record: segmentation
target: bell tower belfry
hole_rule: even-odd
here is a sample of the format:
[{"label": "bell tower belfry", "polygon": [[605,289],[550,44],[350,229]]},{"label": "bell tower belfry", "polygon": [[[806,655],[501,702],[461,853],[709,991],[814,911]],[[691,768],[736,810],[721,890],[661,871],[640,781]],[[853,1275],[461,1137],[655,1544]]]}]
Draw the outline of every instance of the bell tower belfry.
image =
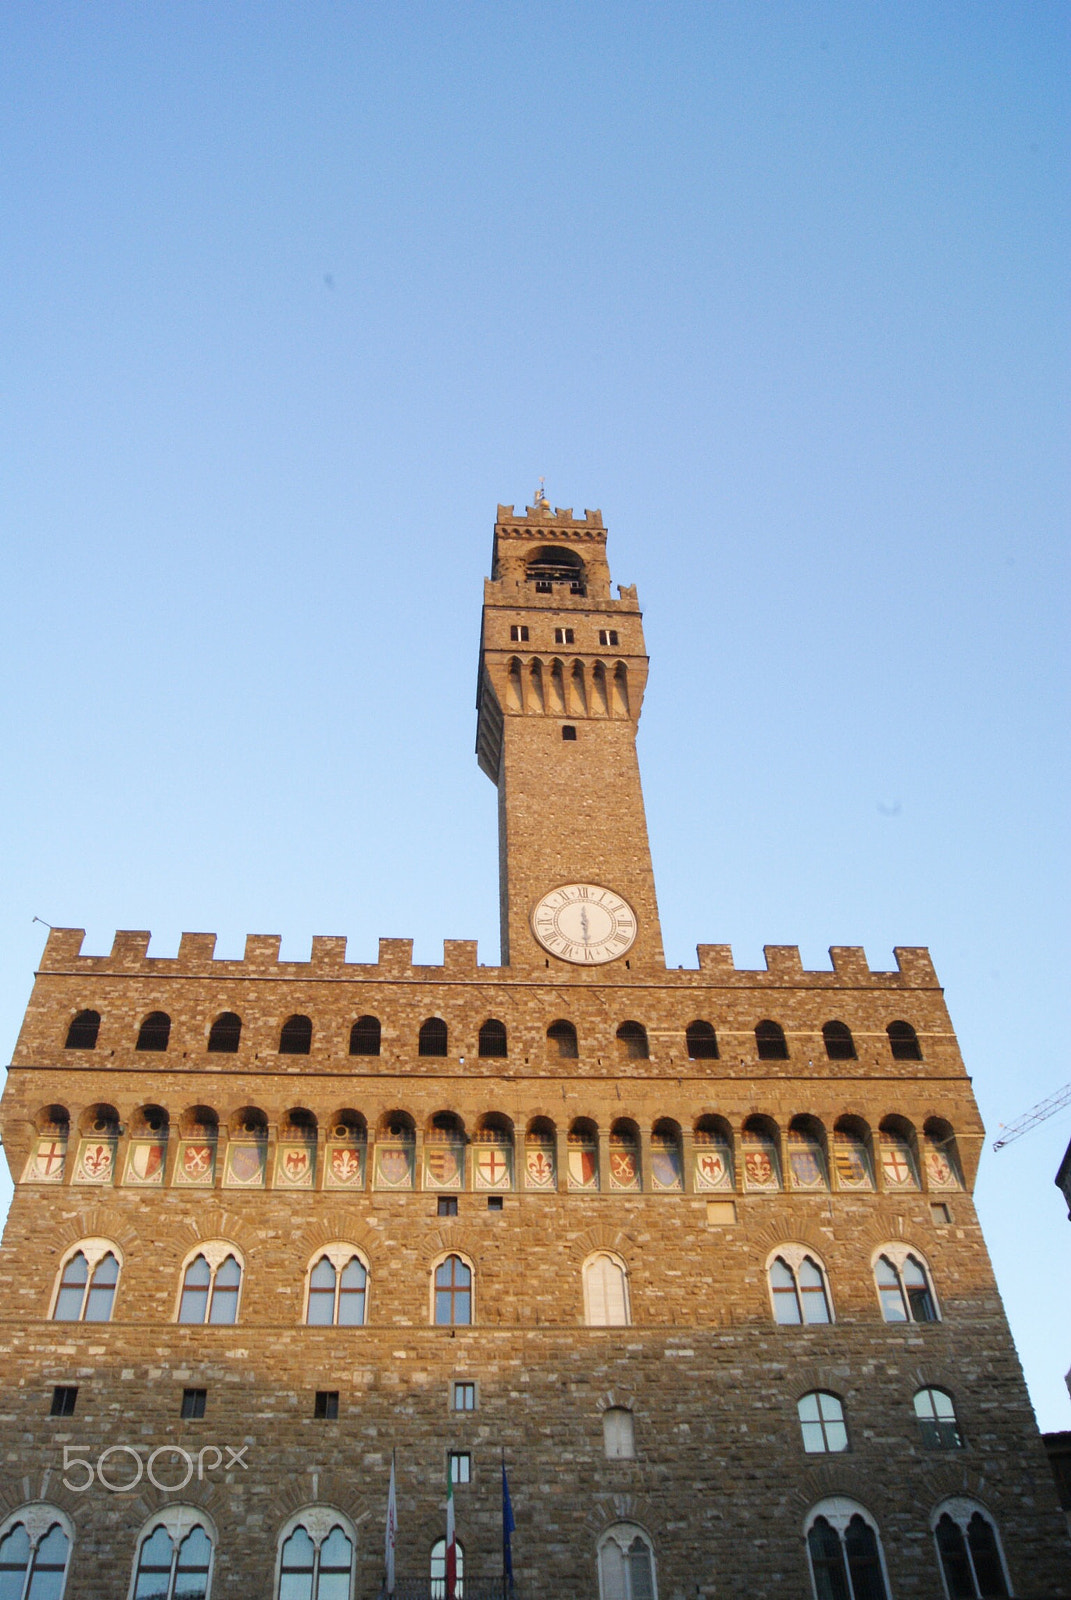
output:
[{"label": "bell tower belfry", "polygon": [[588,510],[579,521],[570,509],[551,510],[540,495],[523,516],[500,504],[495,528],[491,578],[485,582],[477,705],[478,763],[498,787],[502,963],[515,967],[602,967],[609,963],[665,967],[635,740],[648,665],[635,586],[620,586],[612,599],[602,512]]}]

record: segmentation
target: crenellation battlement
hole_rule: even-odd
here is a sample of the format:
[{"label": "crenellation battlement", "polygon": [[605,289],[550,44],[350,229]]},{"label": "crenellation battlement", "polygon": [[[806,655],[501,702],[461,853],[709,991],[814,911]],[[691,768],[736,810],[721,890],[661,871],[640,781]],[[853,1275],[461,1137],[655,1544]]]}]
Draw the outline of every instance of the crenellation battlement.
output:
[{"label": "crenellation battlement", "polygon": [[526,507],[524,515],[516,512],[514,505],[498,504],[496,522],[499,528],[506,526],[515,527],[526,524],[531,526],[524,531],[537,531],[541,537],[553,533],[555,527],[579,529],[594,533],[603,531],[604,526],[601,510],[585,509],[583,519],[574,516],[573,508],[554,508],[553,513],[548,505]]},{"label": "crenellation battlement", "polygon": [[[509,967],[479,966],[477,940],[445,939],[442,964],[413,963],[413,938],[380,938],[376,962],[348,962],[346,936],[313,935],[308,961],[281,961],[281,935],[247,934],[242,959],[217,958],[215,933],[182,933],[176,957],[149,956],[150,933],[143,930],[118,930],[108,955],[82,954],[85,930],[56,928],[49,931],[39,969],[42,974],[80,972],[90,975],[141,975],[159,977],[343,977],[351,979],[408,978],[530,980],[534,974]],[[656,976],[659,984],[694,986],[697,981],[734,986],[843,988],[862,985],[938,989],[939,983],[929,951],[923,947],[896,947],[896,970],[872,968],[862,947],[830,946],[831,969],[805,969],[798,946],[770,945],[764,947],[765,968],[738,967],[729,944],[698,944],[696,967],[669,969],[636,968],[616,974],[620,981],[639,986]],[[573,974],[556,973],[555,981],[589,981],[595,973],[580,967]],[[602,982],[616,975],[599,969]]]}]

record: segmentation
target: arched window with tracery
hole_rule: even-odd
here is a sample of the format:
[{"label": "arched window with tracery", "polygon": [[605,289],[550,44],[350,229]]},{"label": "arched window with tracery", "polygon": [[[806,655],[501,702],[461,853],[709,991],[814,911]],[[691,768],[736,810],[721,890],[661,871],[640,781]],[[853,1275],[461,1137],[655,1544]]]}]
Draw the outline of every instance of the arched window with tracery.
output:
[{"label": "arched window with tracery", "polygon": [[988,1600],[992,1597],[1007,1597],[1011,1592],[997,1528],[991,1516],[978,1503],[966,1498],[955,1497],[944,1502],[936,1508],[931,1520],[941,1574],[950,1600]]},{"label": "arched window with tracery", "polygon": [[435,1267],[433,1279],[433,1321],[436,1326],[457,1326],[470,1325],[473,1320],[473,1275],[471,1266],[458,1254],[450,1254]]},{"label": "arched window with tracery", "polygon": [[861,1505],[841,1495],[821,1501],[809,1514],[805,1526],[808,1556],[815,1600],[888,1600],[889,1593],[883,1554],[876,1523]]},{"label": "arched window with tracery", "polygon": [[280,1535],[278,1577],[276,1600],[350,1600],[353,1584],[356,1549],[355,1531],[349,1520],[330,1508],[315,1506],[306,1508],[288,1521]]},{"label": "arched window with tracery", "polygon": [[204,1513],[192,1507],[168,1506],[166,1510],[151,1518],[138,1544],[131,1600],[209,1600],[215,1540],[214,1532]]},{"label": "arched window with tracery", "polygon": [[627,1326],[631,1322],[628,1289],[627,1269],[622,1258],[605,1251],[592,1254],[584,1263],[582,1273],[585,1319],[587,1326]]},{"label": "arched window with tracery", "polygon": [[306,1317],[306,1324],[312,1326],[363,1326],[366,1320],[368,1281],[368,1267],[351,1245],[333,1244],[325,1247],[314,1261],[309,1272]]},{"label": "arched window with tracery", "polygon": [[233,1247],[223,1241],[205,1244],[189,1261],[184,1270],[177,1319],[178,1323],[225,1325],[236,1323],[241,1289],[242,1265]]},{"label": "arched window with tracery", "polygon": [[937,1304],[928,1270],[919,1254],[902,1245],[890,1244],[882,1247],[874,1260],[875,1280],[884,1321],[888,1323],[932,1323],[940,1320]]},{"label": "arched window with tracery", "polygon": [[654,1552],[650,1538],[643,1529],[633,1523],[614,1523],[603,1535],[598,1544],[598,1565],[600,1600],[658,1600]]},{"label": "arched window with tracery", "polygon": [[52,1320],[64,1322],[109,1322],[111,1318],[120,1269],[120,1259],[117,1246],[104,1239],[83,1240],[67,1257],[62,1266],[56,1291]]},{"label": "arched window with tracery", "polygon": [[16,1511],[0,1525],[0,1597],[4,1600],[62,1600],[73,1539],[73,1530],[68,1518],[54,1506],[39,1502]]},{"label": "arched window with tracery", "polygon": [[769,1260],[767,1268],[771,1301],[775,1320],[779,1325],[824,1324],[832,1321],[832,1312],[824,1270],[814,1253],[798,1245],[783,1245]]}]

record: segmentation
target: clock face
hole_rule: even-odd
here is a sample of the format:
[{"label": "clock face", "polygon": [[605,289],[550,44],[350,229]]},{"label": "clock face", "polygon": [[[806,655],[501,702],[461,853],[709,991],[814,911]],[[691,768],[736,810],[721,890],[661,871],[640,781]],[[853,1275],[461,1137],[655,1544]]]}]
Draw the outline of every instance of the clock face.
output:
[{"label": "clock face", "polygon": [[601,964],[625,955],[634,943],[637,932],[637,915],[623,898],[605,887],[586,883],[574,883],[558,887],[542,897],[532,911],[531,924],[534,935],[543,948],[564,960],[580,965]]}]

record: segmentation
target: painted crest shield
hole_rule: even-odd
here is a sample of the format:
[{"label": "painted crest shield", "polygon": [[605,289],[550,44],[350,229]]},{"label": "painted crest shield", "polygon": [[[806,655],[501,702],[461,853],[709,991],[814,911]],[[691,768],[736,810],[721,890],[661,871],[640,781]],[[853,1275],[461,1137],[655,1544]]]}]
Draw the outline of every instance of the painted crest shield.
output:
[{"label": "painted crest shield", "polygon": [[327,1174],[327,1181],[331,1187],[355,1187],[360,1185],[362,1176],[362,1163],[360,1155],[350,1147],[333,1147],[330,1152]]},{"label": "painted crest shield", "polygon": [[530,1189],[552,1189],[555,1184],[555,1166],[552,1152],[535,1146],[526,1151],[526,1187]]},{"label": "painted crest shield", "polygon": [[573,1147],[568,1151],[568,1167],[569,1187],[575,1189],[589,1189],[595,1187],[597,1176],[597,1156],[594,1149]]},{"label": "painted crest shield", "polygon": [[695,1169],[697,1187],[705,1189],[717,1189],[729,1186],[730,1178],[728,1164],[723,1153],[715,1148],[696,1150]]}]

